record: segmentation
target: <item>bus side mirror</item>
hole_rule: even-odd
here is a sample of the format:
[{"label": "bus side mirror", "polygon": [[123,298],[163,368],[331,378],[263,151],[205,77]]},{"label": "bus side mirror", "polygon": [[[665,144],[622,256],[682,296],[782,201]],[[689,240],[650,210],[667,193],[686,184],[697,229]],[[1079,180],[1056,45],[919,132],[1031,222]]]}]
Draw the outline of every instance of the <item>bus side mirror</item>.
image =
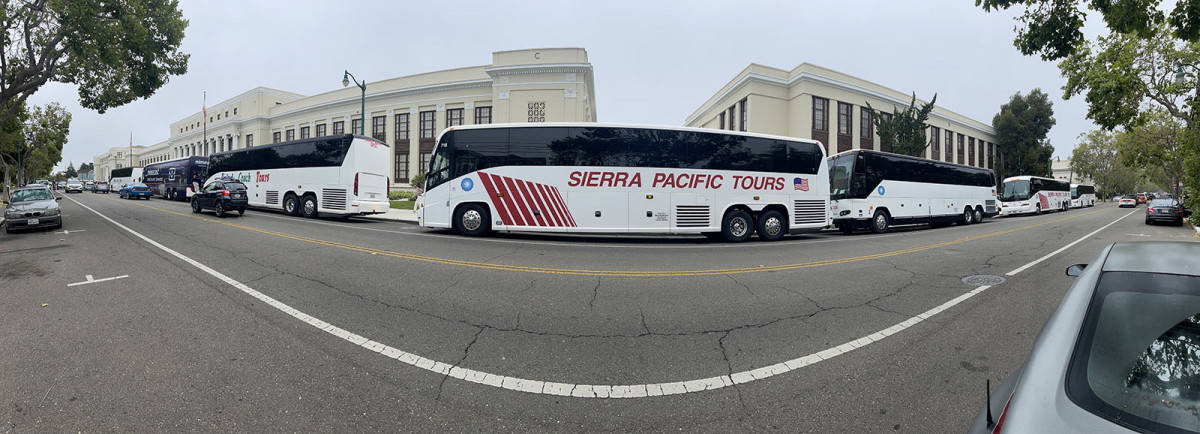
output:
[{"label": "bus side mirror", "polygon": [[1088,264],[1075,264],[1068,267],[1065,272],[1066,276],[1077,277],[1082,275]]}]

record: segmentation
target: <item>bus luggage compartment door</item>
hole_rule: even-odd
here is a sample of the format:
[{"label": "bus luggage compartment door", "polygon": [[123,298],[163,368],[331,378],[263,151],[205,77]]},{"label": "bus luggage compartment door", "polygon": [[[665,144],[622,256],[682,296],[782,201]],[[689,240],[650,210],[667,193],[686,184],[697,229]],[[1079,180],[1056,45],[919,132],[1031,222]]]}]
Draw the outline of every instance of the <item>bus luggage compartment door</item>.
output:
[{"label": "bus luggage compartment door", "polygon": [[638,192],[629,194],[628,203],[629,214],[628,219],[630,228],[635,231],[647,229],[665,232],[669,230],[671,220],[670,209],[671,198],[669,192]]}]

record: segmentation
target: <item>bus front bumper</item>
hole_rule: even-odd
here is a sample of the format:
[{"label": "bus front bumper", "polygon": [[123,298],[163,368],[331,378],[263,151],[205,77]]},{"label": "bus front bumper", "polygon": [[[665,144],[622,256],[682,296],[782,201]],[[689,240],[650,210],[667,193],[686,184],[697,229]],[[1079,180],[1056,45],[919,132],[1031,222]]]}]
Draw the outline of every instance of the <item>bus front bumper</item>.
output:
[{"label": "bus front bumper", "polygon": [[1036,212],[1036,202],[1017,202],[1019,203],[1001,204],[1000,215],[1004,216],[1011,215],[1028,214]]}]

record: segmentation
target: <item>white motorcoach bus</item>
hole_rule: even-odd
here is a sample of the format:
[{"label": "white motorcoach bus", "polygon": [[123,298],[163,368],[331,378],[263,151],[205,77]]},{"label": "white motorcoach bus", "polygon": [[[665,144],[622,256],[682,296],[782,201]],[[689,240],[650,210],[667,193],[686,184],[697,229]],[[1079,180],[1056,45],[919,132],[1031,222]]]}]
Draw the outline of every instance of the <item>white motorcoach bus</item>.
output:
[{"label": "white motorcoach bus", "polygon": [[384,213],[389,209],[388,192],[390,180],[387,176],[389,159],[393,156],[388,145],[373,138],[349,134],[302,139],[211,154],[206,185],[216,179],[237,179],[247,186],[247,198],[250,206],[282,210],[289,214],[316,218],[319,214],[343,216]]},{"label": "white motorcoach bus", "polygon": [[1079,184],[1071,184],[1070,189],[1071,201],[1070,208],[1081,208],[1094,206],[1096,200],[1095,189],[1093,185]]},{"label": "white motorcoach bus", "polygon": [[139,167],[124,167],[126,168],[112,169],[110,173],[109,184],[109,188],[111,192],[117,192],[127,184],[131,182],[143,182],[143,168]]},{"label": "white motorcoach bus", "polygon": [[1001,208],[1001,215],[1031,214],[1038,214],[1050,210],[1065,211],[1069,208],[1071,195],[1069,183],[1049,178],[1030,176],[1017,176],[1008,178],[1003,181],[1000,194]]},{"label": "white motorcoach bus", "polygon": [[827,225],[828,181],[823,148],[818,142],[784,137],[706,129],[573,123],[473,125],[449,128],[440,134],[425,182],[426,190],[417,201],[419,224],[425,227],[452,228],[465,235],[481,235],[493,230],[510,231],[590,233],[655,233],[700,234],[735,242],[748,240],[756,231],[762,240],[778,240],[788,233],[820,229]]},{"label": "white motorcoach bus", "polygon": [[846,234],[860,228],[868,228],[876,233],[884,233],[894,224],[943,224],[957,222],[964,224],[979,223],[986,217],[998,214],[995,179],[992,170],[872,150],[853,150],[840,153],[829,159],[831,194],[830,214],[834,225]]}]

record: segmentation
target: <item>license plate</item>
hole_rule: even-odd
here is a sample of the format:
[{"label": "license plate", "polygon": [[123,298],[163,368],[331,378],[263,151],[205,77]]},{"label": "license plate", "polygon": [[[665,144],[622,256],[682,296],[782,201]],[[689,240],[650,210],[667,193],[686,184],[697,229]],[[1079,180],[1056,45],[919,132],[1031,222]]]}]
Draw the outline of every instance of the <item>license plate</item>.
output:
[{"label": "license plate", "polygon": [[39,219],[35,219],[28,219],[27,222],[28,225],[38,225],[39,223]]},{"label": "license plate", "polygon": [[237,198],[241,198],[242,196],[242,194],[238,193],[236,193],[232,195],[232,197]]}]

